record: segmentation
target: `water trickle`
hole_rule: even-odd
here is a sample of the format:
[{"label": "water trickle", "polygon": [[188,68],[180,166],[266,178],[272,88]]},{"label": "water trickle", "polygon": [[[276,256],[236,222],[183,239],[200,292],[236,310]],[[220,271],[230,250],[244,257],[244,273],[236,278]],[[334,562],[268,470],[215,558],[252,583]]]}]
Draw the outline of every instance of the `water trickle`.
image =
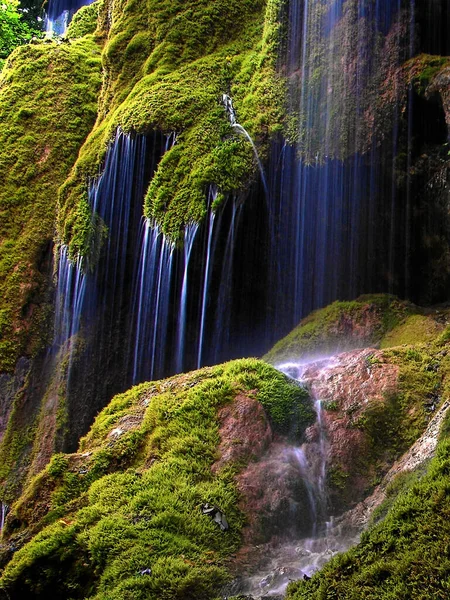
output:
[{"label": "water trickle", "polygon": [[222,100],[229,122],[233,129],[244,136],[251,145],[259,170],[266,198],[269,198],[269,189],[263,166],[256,147],[252,138],[245,128],[237,122],[237,118],[232,99],[227,95],[223,93]]},{"label": "water trickle", "polygon": [[180,307],[178,321],[178,327],[176,357],[176,370],[180,373],[183,369],[183,361],[185,350],[187,322],[187,309],[189,264],[192,252],[193,244],[199,228],[198,224],[195,223],[187,225],[184,236],[184,266],[181,290]]}]

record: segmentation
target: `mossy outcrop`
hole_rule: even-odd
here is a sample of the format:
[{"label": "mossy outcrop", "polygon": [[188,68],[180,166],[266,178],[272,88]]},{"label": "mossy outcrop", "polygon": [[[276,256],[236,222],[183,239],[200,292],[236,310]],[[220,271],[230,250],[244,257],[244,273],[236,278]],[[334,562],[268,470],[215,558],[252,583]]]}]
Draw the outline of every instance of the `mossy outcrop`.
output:
[{"label": "mossy outcrop", "polygon": [[334,354],[358,348],[377,347],[386,348],[403,344],[412,344],[429,341],[443,332],[448,321],[448,310],[426,310],[387,294],[361,296],[353,301],[337,301],[326,307],[312,312],[291,332],[276,344],[263,358],[272,364],[280,364],[284,362],[305,360],[320,356]]},{"label": "mossy outcrop", "polygon": [[[268,365],[257,360],[240,360],[162,381],[142,384],[117,397],[100,413],[88,435],[81,440],[79,453],[70,455],[58,454],[32,482],[8,515],[2,546],[2,560],[5,565],[0,582],[0,588],[10,595],[25,598],[40,598],[51,594],[52,598],[214,598],[222,584],[230,578],[227,567],[232,555],[239,547],[245,519],[245,503],[239,504],[236,476],[254,455],[255,448],[234,436],[233,446],[244,444],[244,451],[227,453],[223,444],[224,408],[257,402],[260,419],[267,420],[274,432],[298,441],[314,416],[305,390]],[[229,530],[222,532],[216,523],[200,509],[205,502],[221,508],[229,524]]]},{"label": "mossy outcrop", "polygon": [[48,293],[50,264],[56,216],[57,192],[67,176],[82,144],[93,125],[97,111],[97,98],[101,82],[100,50],[91,35],[71,43],[43,43],[19,48],[10,56],[0,76],[0,200],[1,221],[0,288],[0,371],[12,371],[20,355],[33,355],[49,341],[50,328],[43,334],[43,326],[51,309]]},{"label": "mossy outcrop", "polygon": [[251,144],[229,123],[222,98],[225,93],[232,97],[239,121],[247,128],[262,153],[270,135],[280,128],[283,117],[283,81],[275,75],[276,53],[279,36],[279,0],[251,2],[163,2],[152,0],[137,2],[130,0],[122,6],[107,0],[101,7],[96,35],[105,41],[102,59],[105,76],[100,97],[99,117],[60,196],[59,231],[62,240],[69,245],[71,256],[89,254],[92,233],[90,210],[86,203],[88,179],[98,174],[108,145],[119,126],[126,132],[146,133],[154,129],[176,134],[176,144],[167,149],[146,195],[144,214],[159,223],[164,233],[177,240],[185,225],[203,218],[208,207],[208,191],[212,186],[217,192],[215,208],[224,195],[243,189],[255,175],[256,163]]}]

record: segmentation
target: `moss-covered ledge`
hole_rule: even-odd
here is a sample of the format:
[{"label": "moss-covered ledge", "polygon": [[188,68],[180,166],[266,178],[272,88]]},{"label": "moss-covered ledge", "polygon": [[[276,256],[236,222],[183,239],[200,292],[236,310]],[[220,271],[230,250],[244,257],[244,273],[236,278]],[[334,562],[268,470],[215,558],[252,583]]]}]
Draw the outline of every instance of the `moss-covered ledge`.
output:
[{"label": "moss-covered ledge", "polygon": [[145,214],[156,221],[171,239],[179,238],[186,223],[201,220],[207,211],[208,186],[214,185],[219,191],[217,206],[224,194],[245,188],[256,174],[256,163],[251,146],[229,123],[222,101],[224,92],[232,97],[239,121],[254,139],[260,153],[264,157],[270,136],[280,129],[283,120],[284,82],[276,73],[276,60],[279,37],[278,17],[281,0],[233,0],[199,1],[149,0],[142,2],[128,0],[119,6],[107,1],[100,12],[97,36],[107,38],[102,58],[105,74],[97,123],[82,150],[73,171],[61,190],[58,228],[61,239],[69,246],[71,256],[86,255],[90,247],[90,212],[86,208],[88,181],[99,174],[106,150],[119,126],[126,132],[146,133],[156,129],[177,134],[177,142],[165,155],[148,190],[145,201]]},{"label": "moss-covered ledge", "polygon": [[91,35],[71,42],[32,44],[19,48],[9,57],[0,76],[0,244],[0,371],[11,371],[20,355],[33,355],[43,344],[42,324],[50,309],[47,303],[48,270],[55,225],[57,190],[64,181],[76,159],[80,147],[93,125],[97,111],[97,99],[101,81],[100,49]]},{"label": "moss-covered ledge", "polygon": [[[151,600],[190,598],[210,600],[216,596],[221,585],[230,578],[228,564],[232,554],[239,548],[245,519],[239,507],[235,475],[245,467],[244,461],[228,462],[217,469],[211,468],[219,458],[220,426],[220,409],[242,396],[261,403],[274,431],[298,441],[314,416],[307,394],[302,388],[269,365],[254,359],[244,359],[155,382],[144,383],[117,397],[100,413],[87,436],[81,440],[79,453],[70,455],[58,454],[29,485],[8,516],[0,559],[5,566],[0,579],[0,588],[12,597],[29,598],[42,597]],[[221,531],[216,523],[200,510],[204,502],[220,507],[229,522],[229,530]],[[293,421],[298,426],[292,431]]]}]

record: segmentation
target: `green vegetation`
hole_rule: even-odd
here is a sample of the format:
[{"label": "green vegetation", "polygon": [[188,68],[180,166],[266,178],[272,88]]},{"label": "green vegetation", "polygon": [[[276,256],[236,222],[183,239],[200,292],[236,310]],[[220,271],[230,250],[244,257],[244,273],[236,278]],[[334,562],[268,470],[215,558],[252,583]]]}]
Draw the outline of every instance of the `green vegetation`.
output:
[{"label": "green vegetation", "polygon": [[108,28],[107,3],[100,10],[97,37],[106,40],[102,60],[106,76],[101,94],[99,120],[81,151],[78,161],[60,194],[59,230],[61,238],[69,245],[71,256],[81,254],[90,258],[92,247],[91,214],[80,207],[86,198],[88,178],[98,174],[108,145],[119,126],[126,132],[145,133],[155,129],[178,134],[176,144],[166,152],[146,195],[144,213],[160,224],[164,232],[173,239],[178,239],[186,223],[201,220],[206,213],[209,187],[217,188],[216,209],[225,194],[245,188],[254,175],[256,163],[249,143],[229,124],[221,96],[226,93],[232,97],[239,121],[246,127],[263,155],[269,136],[280,129],[283,116],[284,85],[274,72],[279,32],[278,16],[279,1],[221,0],[211,3],[207,1],[153,0],[141,1],[129,0],[112,10],[112,25]]},{"label": "green vegetation", "polygon": [[401,347],[384,351],[382,360],[399,366],[398,387],[395,392],[388,394],[383,403],[370,401],[361,418],[355,425],[367,432],[370,443],[370,459],[377,461],[378,474],[385,473],[389,466],[415,442],[426,428],[432,406],[436,408],[440,401],[443,375],[447,372],[447,366],[443,356],[439,354],[440,348],[434,344],[418,344],[408,347]]},{"label": "green vegetation", "polygon": [[40,36],[42,33],[37,22],[33,23],[28,22],[23,17],[22,11],[19,7],[19,0],[3,0],[0,6],[0,71],[4,64],[5,60],[17,46],[23,45],[31,40],[33,36]]},{"label": "green vegetation", "polygon": [[[259,400],[266,409],[275,429],[284,433],[295,414],[298,420],[295,435],[300,435],[314,417],[304,390],[268,365],[252,358],[173,377],[167,380],[142,384],[117,397],[100,413],[88,435],[81,441],[79,454],[55,455],[45,470],[33,480],[8,517],[6,532],[10,544],[21,546],[3,570],[0,589],[15,597],[26,598],[59,597],[103,599],[211,599],[228,578],[227,561],[238,548],[244,520],[234,479],[241,465],[228,464],[217,473],[210,469],[218,458],[219,430],[218,409],[242,393]],[[206,502],[218,506],[226,515],[231,528],[223,533],[215,522],[201,513],[201,505]],[[143,569],[151,569],[151,574],[139,574]]]},{"label": "green vegetation", "polygon": [[67,39],[72,40],[83,37],[96,32],[99,13],[100,10],[103,6],[103,0],[97,0],[96,2],[80,8],[73,17],[70,23],[65,36]]},{"label": "green vegetation", "polygon": [[404,321],[386,333],[380,343],[380,348],[386,348],[408,344],[424,343],[435,339],[442,330],[443,326],[430,317],[423,315],[416,314],[407,317]]},{"label": "green vegetation", "polygon": [[446,57],[424,54],[420,54],[405,63],[403,70],[408,84],[413,84],[417,92],[422,96],[426,96],[428,87],[433,80],[440,71],[449,66],[450,62],[450,58]]},{"label": "green vegetation", "polygon": [[[450,561],[449,557],[450,539],[450,490],[449,486],[450,460],[449,417],[447,417],[436,457],[432,460],[426,475],[420,478],[411,475],[401,480],[388,498],[387,516],[363,535],[359,545],[347,552],[336,557],[308,582],[296,582],[289,587],[287,596],[288,600],[310,600],[314,599],[341,600],[375,599],[379,600],[430,599],[448,599],[450,591]],[[395,492],[399,493],[393,502],[391,495]]]},{"label": "green vegetation", "polygon": [[50,260],[51,244],[55,226],[57,190],[67,176],[83,141],[94,123],[97,110],[97,97],[101,81],[100,53],[92,35],[69,43],[32,44],[17,49],[9,58],[1,74],[0,97],[0,223],[0,371],[12,370],[20,354],[33,355],[45,341],[42,331],[42,324],[50,309],[45,295],[48,287],[46,262]]},{"label": "green vegetation", "polygon": [[290,333],[276,344],[263,358],[269,362],[274,363],[297,359],[301,357],[328,354],[360,347],[364,347],[378,345],[388,331],[393,329],[405,319],[413,309],[413,306],[399,300],[393,296],[379,294],[379,295],[362,296],[354,301],[337,301],[323,309],[312,312]]}]

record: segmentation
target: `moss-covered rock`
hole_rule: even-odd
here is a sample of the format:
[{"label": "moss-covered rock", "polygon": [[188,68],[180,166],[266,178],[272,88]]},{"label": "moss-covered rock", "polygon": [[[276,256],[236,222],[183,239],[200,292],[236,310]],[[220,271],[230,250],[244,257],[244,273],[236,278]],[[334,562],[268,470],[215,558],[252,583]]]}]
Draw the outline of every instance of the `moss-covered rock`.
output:
[{"label": "moss-covered rock", "polygon": [[126,132],[145,133],[154,129],[176,133],[176,144],[166,152],[146,195],[144,213],[159,223],[165,233],[176,240],[187,223],[201,220],[206,213],[209,187],[214,186],[218,191],[216,208],[223,195],[244,188],[255,174],[256,164],[251,144],[229,123],[222,99],[228,93],[233,99],[239,122],[248,130],[262,153],[268,137],[280,128],[284,104],[283,81],[276,76],[275,66],[279,32],[279,0],[239,1],[221,0],[211,3],[205,0],[184,2],[148,0],[144,2],[130,0],[120,4],[105,2],[100,12],[97,36],[106,40],[102,58],[105,77],[101,94],[99,119],[82,150],[70,177],[62,189],[58,227],[62,240],[70,246],[71,256],[89,253],[89,214],[80,210],[80,204],[85,201],[89,178],[98,174],[108,144],[119,126]]},{"label": "moss-covered rock", "polygon": [[12,370],[20,354],[33,355],[43,344],[42,325],[50,309],[46,295],[51,254],[51,246],[55,225],[57,190],[67,176],[76,158],[79,149],[95,120],[97,109],[97,97],[101,81],[100,51],[93,38],[89,36],[71,43],[45,43],[18,48],[9,58],[0,76],[0,214],[0,371]]},{"label": "moss-covered rock", "polygon": [[407,316],[416,310],[408,303],[400,301],[393,296],[379,294],[379,295],[362,296],[355,301],[337,301],[325,308],[314,311],[304,319],[293,331],[280,341],[265,355],[264,359],[273,364],[279,364],[286,361],[329,354],[335,354],[341,351],[365,347],[374,347],[380,343],[386,333],[405,320]]},{"label": "moss-covered rock", "polygon": [[[293,419],[298,424],[292,438],[297,440],[314,416],[309,401],[303,389],[265,363],[248,358],[161,381],[142,384],[117,397],[100,413],[88,435],[82,440],[77,455],[56,454],[44,471],[34,479],[8,516],[2,548],[3,563],[7,563],[0,578],[0,588],[13,597],[38,598],[50,595],[54,598],[187,598],[213,598],[221,585],[228,579],[227,562],[239,546],[246,514],[238,506],[239,497],[235,477],[250,458],[239,454],[239,460],[228,460],[213,469],[219,457],[221,410],[239,397],[258,400],[264,408],[272,428],[280,433],[286,433]],[[216,523],[200,510],[204,502],[221,508],[229,523],[229,530],[222,532]]]}]

